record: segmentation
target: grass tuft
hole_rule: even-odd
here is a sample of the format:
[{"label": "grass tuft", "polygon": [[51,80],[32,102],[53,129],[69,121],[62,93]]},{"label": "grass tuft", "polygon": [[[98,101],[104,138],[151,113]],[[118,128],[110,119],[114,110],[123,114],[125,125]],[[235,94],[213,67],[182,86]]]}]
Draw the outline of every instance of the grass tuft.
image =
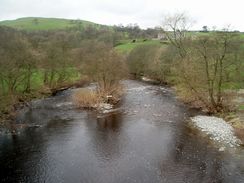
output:
[{"label": "grass tuft", "polygon": [[91,109],[96,107],[101,101],[101,99],[97,92],[90,89],[86,89],[82,88],[84,89],[78,89],[80,90],[76,91],[72,97],[74,104],[80,108],[87,108]]}]

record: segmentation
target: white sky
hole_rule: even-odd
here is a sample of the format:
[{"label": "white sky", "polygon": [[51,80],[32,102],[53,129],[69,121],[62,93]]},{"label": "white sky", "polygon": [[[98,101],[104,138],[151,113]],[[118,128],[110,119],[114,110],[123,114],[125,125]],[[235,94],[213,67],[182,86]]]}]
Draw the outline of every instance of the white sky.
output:
[{"label": "white sky", "polygon": [[113,25],[121,23],[124,25],[131,23],[138,23],[142,28],[159,26],[161,23],[163,15],[171,13],[184,11],[196,21],[194,25],[193,29],[201,29],[203,25],[207,25],[208,27],[217,26],[217,28],[222,28],[231,25],[232,29],[236,30],[244,31],[244,0],[168,0],[0,0],[0,20],[13,19],[24,17],[51,17],[75,19],[81,19],[103,24]]}]

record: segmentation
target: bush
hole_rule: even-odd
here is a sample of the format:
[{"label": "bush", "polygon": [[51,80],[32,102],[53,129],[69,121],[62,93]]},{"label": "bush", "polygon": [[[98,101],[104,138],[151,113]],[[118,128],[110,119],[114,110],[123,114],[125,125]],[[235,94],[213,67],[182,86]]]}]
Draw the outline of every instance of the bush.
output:
[{"label": "bush", "polygon": [[98,83],[98,93],[103,93],[104,96],[110,95],[114,95],[116,92],[121,80],[127,76],[127,69],[125,61],[122,55],[118,53],[112,48],[105,44],[101,42],[87,42],[82,48],[77,51],[77,59],[81,66],[81,74],[87,76],[92,81]]},{"label": "bush", "polygon": [[121,84],[119,84],[115,86],[115,85],[107,90],[102,90],[98,88],[98,90],[84,89],[86,88],[80,89],[73,94],[72,99],[75,105],[80,108],[86,108],[91,109],[96,108],[102,103],[117,104],[120,100],[121,97],[123,93],[123,88]]},{"label": "bush", "polygon": [[102,100],[100,96],[97,92],[90,89],[78,89],[80,90],[76,91],[72,97],[73,100],[75,104],[76,105],[81,108],[95,108],[101,101]]}]

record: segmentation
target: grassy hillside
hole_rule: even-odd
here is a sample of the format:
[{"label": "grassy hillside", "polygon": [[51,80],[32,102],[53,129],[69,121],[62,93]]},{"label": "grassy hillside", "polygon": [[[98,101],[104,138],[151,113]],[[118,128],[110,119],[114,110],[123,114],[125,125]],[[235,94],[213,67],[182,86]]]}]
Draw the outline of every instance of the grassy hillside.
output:
[{"label": "grassy hillside", "polygon": [[63,19],[55,18],[46,18],[32,17],[29,17],[25,18],[21,18],[14,20],[10,20],[2,21],[1,20],[0,25],[8,26],[14,28],[26,30],[49,30],[60,29],[64,29],[77,26],[82,27],[80,28],[85,27],[89,25],[97,27],[99,27],[103,25],[96,24],[88,21],[78,20]]}]

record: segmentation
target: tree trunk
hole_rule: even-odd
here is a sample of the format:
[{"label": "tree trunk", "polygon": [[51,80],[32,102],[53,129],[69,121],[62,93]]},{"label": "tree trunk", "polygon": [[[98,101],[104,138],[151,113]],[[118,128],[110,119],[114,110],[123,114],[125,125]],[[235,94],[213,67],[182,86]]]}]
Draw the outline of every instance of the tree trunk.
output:
[{"label": "tree trunk", "polygon": [[29,65],[28,70],[26,81],[26,87],[24,92],[29,93],[30,93],[31,85],[31,74],[32,76],[31,65],[30,67]]},{"label": "tree trunk", "polygon": [[48,71],[45,70],[44,74],[44,78],[43,81],[46,86],[48,83]]},{"label": "tree trunk", "polygon": [[222,106],[222,88],[223,74],[223,64],[222,60],[220,60],[220,64],[219,79],[218,86],[217,91],[218,89],[217,94],[217,104],[219,107]]},{"label": "tree trunk", "polygon": [[1,79],[1,95],[4,95],[5,93],[4,81],[5,80]]}]

